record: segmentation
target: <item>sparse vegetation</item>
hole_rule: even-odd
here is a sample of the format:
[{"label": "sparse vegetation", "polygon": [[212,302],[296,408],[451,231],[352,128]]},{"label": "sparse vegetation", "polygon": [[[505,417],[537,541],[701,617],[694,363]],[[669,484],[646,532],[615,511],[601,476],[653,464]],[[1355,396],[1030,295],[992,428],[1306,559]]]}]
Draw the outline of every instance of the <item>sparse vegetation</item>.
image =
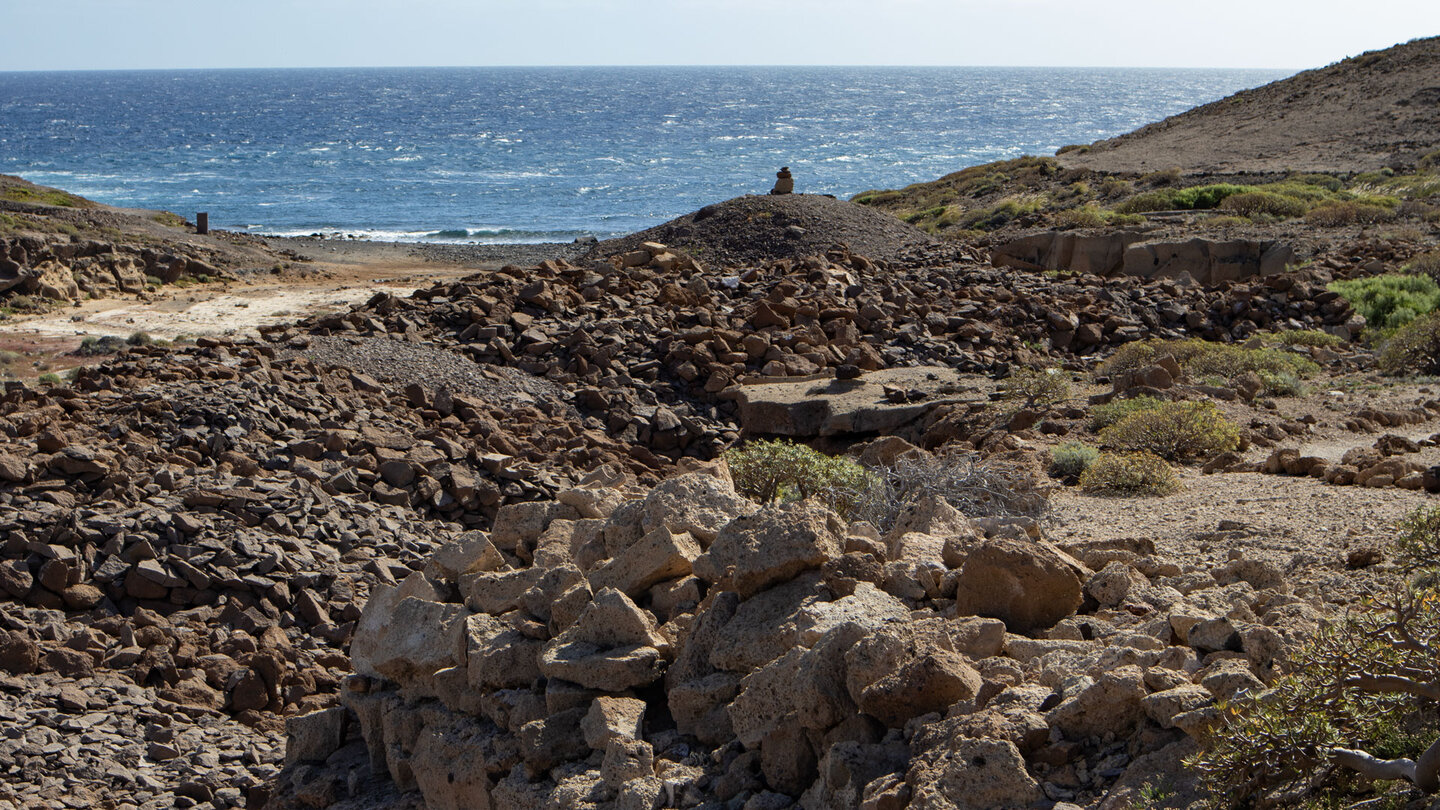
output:
[{"label": "sparse vegetation", "polygon": [[9,201],[72,208],[89,207],[88,203],[83,199],[59,190],[17,185],[11,185],[0,190],[0,197]]},{"label": "sparse vegetation", "polygon": [[1058,368],[1037,369],[1024,368],[1015,372],[1004,382],[1003,391],[1005,398],[1010,401],[1019,403],[1023,408],[1048,408],[1065,401],[1071,394],[1069,374]]},{"label": "sparse vegetation", "polygon": [[888,530],[907,507],[928,496],[940,497],[963,514],[972,517],[1001,516],[1040,516],[1048,509],[1048,490],[1040,486],[1027,469],[1008,465],[993,459],[981,460],[977,454],[954,453],[946,455],[902,456],[893,465],[873,471],[879,476],[880,486],[866,491],[866,501],[853,514],[853,518],[866,520],[883,530]]},{"label": "sparse vegetation", "polygon": [[1240,444],[1240,432],[1211,401],[1180,401],[1165,403],[1156,408],[1132,413],[1101,432],[1100,438],[1104,446],[1125,451],[1146,451],[1169,461],[1185,461],[1209,457],[1219,453],[1236,449]]},{"label": "sparse vegetation", "polygon": [[1167,462],[1148,452],[1129,453],[1102,453],[1091,463],[1080,477],[1079,483],[1082,490],[1091,493],[1130,496],[1164,496],[1178,491],[1181,487],[1178,477]]},{"label": "sparse vegetation", "polygon": [[1186,373],[1202,378],[1213,375],[1223,380],[1231,380],[1247,372],[1278,374],[1289,371],[1302,380],[1319,371],[1318,365],[1297,353],[1281,349],[1251,348],[1194,339],[1168,341],[1155,340],[1130,343],[1123,346],[1097,368],[1099,375],[1113,375],[1151,365],[1162,356],[1171,354]]},{"label": "sparse vegetation", "polygon": [[759,440],[726,451],[724,456],[730,468],[737,492],[759,503],[786,502],[816,497],[844,517],[849,517],[880,483],[876,475],[850,459],[828,456],[806,446],[783,440]]},{"label": "sparse vegetation", "polygon": [[1114,399],[1107,403],[1095,406],[1091,411],[1090,428],[1098,432],[1134,413],[1158,408],[1164,401],[1148,395],[1143,395],[1127,399]]},{"label": "sparse vegetation", "polygon": [[1276,333],[1274,337],[1281,344],[1288,347],[1302,346],[1328,348],[1341,345],[1346,342],[1339,336],[1313,329],[1306,329],[1302,330],[1286,330]]},{"label": "sparse vegetation", "polygon": [[1376,204],[1351,200],[1343,200],[1324,203],[1310,210],[1305,216],[1305,223],[1319,227],[1340,227],[1359,224],[1366,225],[1388,222],[1394,219],[1395,215],[1393,209]]},{"label": "sparse vegetation", "polygon": [[1098,449],[1077,441],[1071,441],[1060,445],[1051,452],[1052,459],[1050,469],[1052,474],[1063,479],[1072,480],[1078,479],[1100,454]]},{"label": "sparse vegetation", "polygon": [[1377,365],[1382,373],[1393,376],[1416,374],[1440,374],[1440,313],[1433,312],[1418,318],[1395,332],[1385,343],[1377,359]]},{"label": "sparse vegetation", "polygon": [[1420,316],[1433,311],[1440,302],[1440,286],[1429,276],[1390,274],[1331,283],[1328,288],[1344,297],[1366,320],[1368,325],[1378,329],[1395,329],[1403,326]]}]

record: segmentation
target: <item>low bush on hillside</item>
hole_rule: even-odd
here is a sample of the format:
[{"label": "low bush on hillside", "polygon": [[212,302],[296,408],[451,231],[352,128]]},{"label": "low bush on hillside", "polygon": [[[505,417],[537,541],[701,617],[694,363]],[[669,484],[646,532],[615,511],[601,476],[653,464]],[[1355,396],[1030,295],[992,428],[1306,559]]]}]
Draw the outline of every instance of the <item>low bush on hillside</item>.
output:
[{"label": "low bush on hillside", "polygon": [[1337,192],[1344,188],[1344,182],[1339,178],[1331,175],[1310,173],[1293,175],[1288,178],[1286,182],[1321,188],[1331,192]]},{"label": "low bush on hillside", "polygon": [[1224,199],[1218,208],[1249,217],[1263,215],[1282,218],[1287,218],[1303,216],[1310,208],[1303,200],[1267,191],[1254,191],[1235,194]]},{"label": "low bush on hillside", "polygon": [[1209,457],[1219,453],[1237,449],[1240,444],[1239,429],[1222,414],[1212,401],[1179,401],[1165,403],[1156,408],[1132,413],[1099,433],[1102,444],[1110,448],[1126,451],[1146,451],[1169,461],[1184,461]]},{"label": "low bush on hillside", "polygon": [[1263,384],[1262,393],[1269,396],[1305,396],[1308,392],[1308,388],[1294,372],[1286,370],[1277,372],[1257,372]]},{"label": "low bush on hillside", "polygon": [[1409,273],[1428,276],[1432,278],[1440,278],[1440,252],[1432,250],[1418,255],[1405,265],[1404,270]]},{"label": "low bush on hillside", "polygon": [[1079,484],[1082,490],[1091,493],[1130,496],[1161,496],[1177,492],[1181,487],[1178,477],[1168,463],[1153,454],[1145,452],[1128,453],[1102,453],[1089,465],[1080,477]]},{"label": "low bush on hillside", "polygon": [[1120,421],[1131,414],[1157,408],[1165,401],[1148,395],[1143,395],[1127,399],[1115,399],[1107,403],[1095,406],[1091,409],[1090,418],[1090,428],[1094,431],[1100,431]]},{"label": "low bush on hillside", "polygon": [[1282,345],[1292,347],[1296,346],[1328,348],[1341,345],[1346,342],[1339,336],[1318,330],[1308,329],[1292,330],[1275,333],[1274,338]]},{"label": "low bush on hillside", "polygon": [[1020,217],[1038,212],[1044,208],[1043,199],[1038,197],[1011,197],[1003,200],[991,206],[970,211],[958,220],[963,228],[984,231],[990,231],[998,229]]},{"label": "low bush on hillside", "polygon": [[1204,742],[1204,750],[1189,761],[1220,806],[1251,806],[1408,807],[1404,790],[1356,805],[1343,798],[1358,786],[1373,794],[1373,781],[1407,781],[1428,795],[1440,792],[1440,720],[1434,708],[1440,697],[1440,507],[1427,507],[1411,513],[1397,527],[1396,548],[1401,577],[1389,593],[1367,599],[1338,620],[1329,624],[1290,661],[1289,673],[1261,694],[1247,693],[1219,707],[1218,724]]},{"label": "low bush on hillside", "polygon": [[1351,225],[1364,225],[1382,223],[1391,221],[1396,217],[1393,209],[1382,205],[1354,200],[1338,200],[1324,203],[1313,208],[1305,215],[1305,223],[1320,227],[1341,227]]},{"label": "low bush on hillside", "polygon": [[738,493],[761,504],[817,498],[847,519],[881,482],[875,474],[850,459],[828,456],[806,446],[783,440],[760,440],[727,450],[724,454]]},{"label": "low bush on hillside", "polygon": [[1427,375],[1440,374],[1440,312],[1434,312],[1418,318],[1395,332],[1385,343],[1377,360],[1377,365],[1382,373],[1393,376],[1420,374]]},{"label": "low bush on hillside", "polygon": [[1141,225],[1146,221],[1141,215],[1122,214],[1104,210],[1091,202],[1081,206],[1064,210],[1055,214],[1055,226],[1061,228],[1095,228],[1109,226]]},{"label": "low bush on hillside", "polygon": [[123,339],[115,336],[109,336],[97,337],[91,336],[83,339],[81,344],[74,353],[81,356],[102,356],[116,353],[125,347],[126,343]]},{"label": "low bush on hillside", "polygon": [[1254,187],[1229,184],[1214,184],[1182,188],[1172,188],[1147,192],[1135,196],[1117,205],[1114,209],[1120,213],[1133,214],[1151,211],[1174,210],[1200,210],[1217,208],[1228,196],[1254,191]]},{"label": "low bush on hillside", "polygon": [[1096,373],[1100,375],[1113,375],[1146,367],[1165,355],[1171,355],[1186,372],[1196,377],[1216,376],[1228,381],[1250,371],[1259,374],[1290,372],[1302,379],[1312,376],[1320,369],[1313,361],[1296,353],[1280,349],[1252,348],[1195,339],[1178,340],[1156,340],[1133,342],[1124,345],[1098,367]]},{"label": "low bush on hillside", "polygon": [[1063,479],[1077,480],[1099,456],[1099,450],[1077,441],[1071,441],[1060,445],[1051,451],[1051,474]]},{"label": "low bush on hillside", "polygon": [[1014,373],[1002,383],[1002,392],[1006,400],[1019,403],[1023,408],[1048,408],[1067,400],[1071,394],[1069,374],[1058,368],[1037,369],[1029,368],[1021,368]]},{"label": "low bush on hillside", "polygon": [[1393,329],[1401,327],[1418,317],[1433,311],[1440,302],[1440,286],[1429,276],[1388,274],[1380,276],[1333,282],[1326,288],[1346,298],[1355,310],[1365,317],[1368,325],[1377,329]]}]

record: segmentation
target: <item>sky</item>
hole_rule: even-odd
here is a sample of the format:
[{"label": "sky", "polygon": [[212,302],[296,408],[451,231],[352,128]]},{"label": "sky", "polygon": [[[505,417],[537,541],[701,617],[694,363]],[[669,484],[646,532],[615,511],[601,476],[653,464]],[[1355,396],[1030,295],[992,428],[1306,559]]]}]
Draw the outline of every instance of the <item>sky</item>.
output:
[{"label": "sky", "polygon": [[1415,38],[1440,34],[1440,2],[1433,0],[1026,0],[472,0],[248,0],[238,3],[184,0],[0,0],[0,70],[280,67],[532,65],[954,65],[1218,67],[1304,69]]}]

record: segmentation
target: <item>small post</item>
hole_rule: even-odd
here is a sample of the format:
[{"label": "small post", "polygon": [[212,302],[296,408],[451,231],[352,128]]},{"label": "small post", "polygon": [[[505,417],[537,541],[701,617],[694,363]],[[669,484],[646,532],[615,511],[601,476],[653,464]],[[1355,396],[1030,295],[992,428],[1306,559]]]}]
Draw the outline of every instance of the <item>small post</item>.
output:
[{"label": "small post", "polygon": [[208,212],[198,212],[196,215],[196,231],[197,235],[204,235],[208,234]]}]

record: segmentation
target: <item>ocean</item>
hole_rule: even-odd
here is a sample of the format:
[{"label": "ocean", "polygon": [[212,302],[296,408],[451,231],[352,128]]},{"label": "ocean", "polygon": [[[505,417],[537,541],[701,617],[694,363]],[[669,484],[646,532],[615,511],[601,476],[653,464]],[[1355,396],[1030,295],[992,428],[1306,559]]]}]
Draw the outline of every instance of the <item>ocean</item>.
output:
[{"label": "ocean", "polygon": [[419,68],[73,72],[0,72],[0,171],[119,206],[209,213],[212,227],[276,235],[341,234],[383,240],[498,243],[560,241],[631,233],[731,196],[768,191],[780,166],[791,167],[798,191],[841,196],[933,179],[971,165],[1027,154],[1048,155],[1064,144],[1092,142],[1285,75],[1264,70],[983,68]]}]

